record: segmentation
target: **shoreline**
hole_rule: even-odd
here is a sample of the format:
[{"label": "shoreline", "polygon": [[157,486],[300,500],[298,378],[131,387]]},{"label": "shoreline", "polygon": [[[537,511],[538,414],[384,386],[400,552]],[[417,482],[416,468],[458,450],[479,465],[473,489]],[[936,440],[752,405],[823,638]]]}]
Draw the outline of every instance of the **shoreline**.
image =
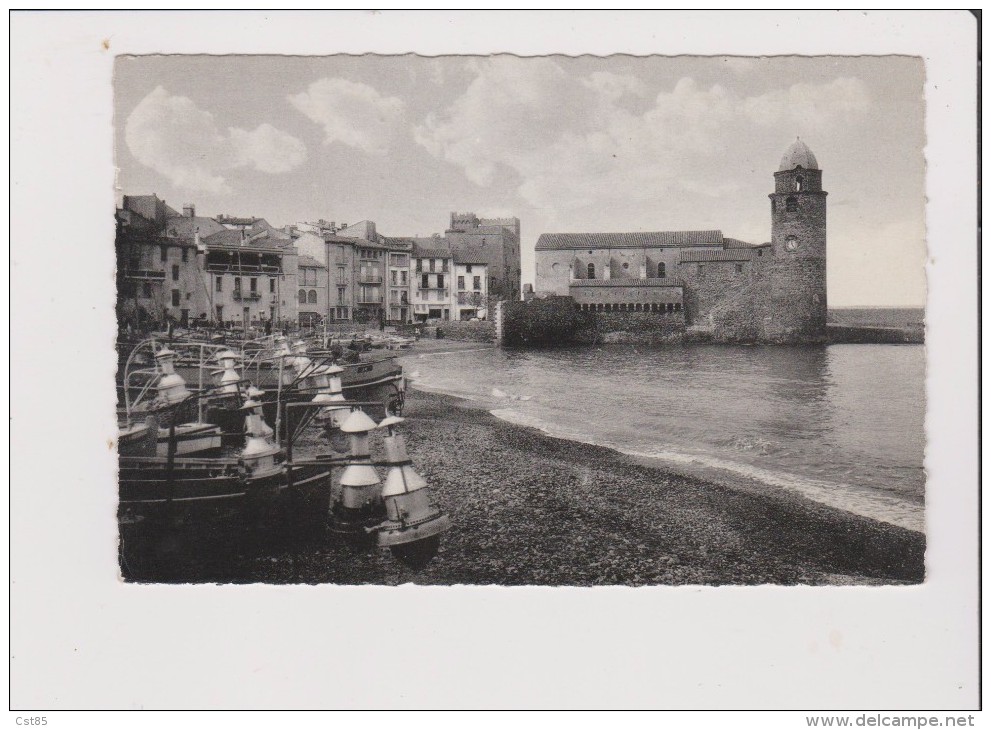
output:
[{"label": "shoreline", "polygon": [[[782,490],[772,491],[742,484],[724,484],[690,474],[679,473],[607,447],[580,443],[548,435],[532,427],[511,423],[489,414],[482,404],[453,396],[414,389],[407,401],[412,425],[408,441],[412,458],[432,486],[437,483],[438,501],[451,511],[456,524],[462,516],[445,494],[457,495],[450,471],[458,465],[426,448],[432,441],[474,451],[463,469],[473,477],[489,463],[504,482],[488,481],[495,502],[488,510],[505,507],[531,531],[535,519],[514,513],[522,506],[521,497],[536,494],[537,502],[554,503],[562,512],[553,515],[543,503],[537,511],[552,523],[578,519],[575,525],[560,524],[554,543],[575,549],[586,540],[576,533],[577,523],[599,535],[595,543],[634,550],[638,557],[617,558],[618,571],[597,577],[568,562],[576,582],[551,582],[558,585],[630,584],[849,584],[918,583],[924,579],[925,535],[843,511]],[[658,548],[664,568],[651,570],[650,548]],[[507,528],[518,526],[507,520]]]},{"label": "shoreline", "polygon": [[[514,409],[514,401],[451,392],[442,388],[420,385],[416,379],[408,379],[408,387],[423,393],[453,398],[472,408],[489,414],[506,423],[533,430],[548,437],[583,445],[605,448],[635,463],[685,477],[699,479],[732,489],[750,491],[761,494],[787,494],[847,513],[925,535],[925,504],[919,505],[882,494],[858,489],[851,485],[831,483],[804,476],[773,473],[754,465],[733,462],[722,457],[708,457],[674,452],[670,454],[629,451],[615,444],[596,442],[577,435],[556,432],[553,426],[537,421]],[[421,357],[435,354],[427,351]]]},{"label": "shoreline", "polygon": [[[604,586],[902,585],[922,583],[925,576],[925,535],[847,513],[792,494],[732,486],[673,472],[605,447],[565,440],[497,418],[478,403],[412,388],[408,390],[402,430],[414,469],[427,481],[434,502],[451,518],[452,528],[442,535],[438,553],[428,565],[415,571],[396,560],[386,549],[356,546],[325,530],[303,536],[284,532],[267,538],[245,529],[229,537],[196,528],[186,533],[154,572],[136,580],[177,583],[269,583],[273,584],[542,586],[581,587]],[[306,448],[323,450],[324,444],[315,432]],[[378,432],[373,435],[373,454],[381,448]]]}]

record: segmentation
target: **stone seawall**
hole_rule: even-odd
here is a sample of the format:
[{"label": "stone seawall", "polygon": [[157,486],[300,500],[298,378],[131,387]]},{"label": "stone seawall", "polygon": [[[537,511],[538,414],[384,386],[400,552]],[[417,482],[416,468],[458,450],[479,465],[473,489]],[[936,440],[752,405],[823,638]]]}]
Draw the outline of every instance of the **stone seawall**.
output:
[{"label": "stone seawall", "polygon": [[461,341],[484,342],[491,343],[495,341],[495,323],[488,321],[471,322],[457,321],[446,321],[437,324],[437,336],[446,339]]},{"label": "stone seawall", "polygon": [[578,328],[578,310],[572,297],[549,297],[544,299],[535,299],[523,302],[515,301],[505,301],[501,303],[501,344],[512,347],[521,346],[548,346],[573,342]]},{"label": "stone seawall", "polygon": [[908,327],[902,328],[894,327],[853,326],[831,324],[827,326],[827,341],[832,344],[925,344],[924,327]]},{"label": "stone seawall", "polygon": [[646,344],[679,343],[685,334],[685,321],[682,313],[635,312],[578,312],[574,341],[585,344],[626,343]]},{"label": "stone seawall", "polygon": [[920,327],[884,327],[829,324],[824,336],[814,339],[763,332],[758,313],[766,303],[761,301],[755,287],[744,285],[733,290],[716,306],[707,310],[699,322],[687,323],[683,312],[671,313],[626,311],[606,312],[581,312],[572,297],[555,296],[523,302],[502,302],[502,344],[512,346],[558,345],[571,343],[590,344],[624,343],[643,344],[736,344],[740,343],[791,344],[843,343],[882,344],[924,343],[924,330]]}]

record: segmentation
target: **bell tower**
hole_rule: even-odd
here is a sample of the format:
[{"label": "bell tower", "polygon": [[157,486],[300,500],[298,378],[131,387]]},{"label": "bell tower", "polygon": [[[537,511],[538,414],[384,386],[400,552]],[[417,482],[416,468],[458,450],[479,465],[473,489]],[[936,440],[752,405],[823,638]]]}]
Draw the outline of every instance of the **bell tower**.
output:
[{"label": "bell tower", "polygon": [[769,341],[799,343],[823,342],[826,335],[826,192],[822,190],[822,172],[814,155],[805,143],[797,138],[782,157],[778,171],[774,173],[775,191],[770,194],[772,220],[771,243],[771,260],[769,268],[769,310],[764,320],[764,335]]}]

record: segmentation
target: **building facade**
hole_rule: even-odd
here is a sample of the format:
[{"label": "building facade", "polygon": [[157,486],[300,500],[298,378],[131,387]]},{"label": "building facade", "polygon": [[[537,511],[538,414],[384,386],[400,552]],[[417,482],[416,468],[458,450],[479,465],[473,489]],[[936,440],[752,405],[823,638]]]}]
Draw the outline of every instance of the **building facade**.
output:
[{"label": "building facade", "polygon": [[210,281],[209,290],[210,321],[236,327],[264,327],[268,322],[277,325],[298,322],[298,270],[296,250],[284,238],[272,238],[266,230],[258,230],[253,234],[241,229],[230,229],[207,236],[203,241],[206,251],[205,269]]},{"label": "building facade", "polygon": [[315,326],[323,322],[328,310],[327,293],[327,267],[316,259],[308,255],[299,255],[297,260],[298,274],[297,308],[300,326]]},{"label": "building facade", "polygon": [[122,206],[117,212],[117,231],[116,242],[118,309],[119,320],[136,327],[173,323],[187,327],[191,321],[204,318],[207,310],[205,284],[202,273],[203,255],[194,236],[181,236],[169,222],[181,216],[154,195],[142,196],[124,196]]},{"label": "building facade", "polygon": [[187,326],[194,322],[243,326],[263,326],[267,321],[289,323],[297,320],[297,257],[289,236],[272,228],[264,219],[222,217],[218,219],[198,216],[192,203],[185,205],[181,214],[153,195],[124,197],[117,216],[118,303],[122,322],[163,326],[169,322]]},{"label": "building facade", "polygon": [[521,282],[520,223],[519,218],[480,218],[474,213],[451,213],[450,226],[444,234],[453,252],[471,252],[474,257],[481,256],[488,269],[489,278],[487,286],[490,295],[497,299],[517,300],[521,298],[522,287]]},{"label": "building facade", "polygon": [[771,194],[771,242],[755,245],[726,237],[719,230],[610,234],[592,233],[540,235],[536,247],[536,292],[573,297],[579,310],[597,314],[648,312],[721,341],[820,342],[826,338],[826,193],[822,189],[822,172],[812,151],[798,139],[785,153],[774,176],[774,190]]},{"label": "building facade", "polygon": [[411,322],[413,318],[413,309],[410,297],[411,289],[411,268],[413,248],[412,242],[395,239],[389,239],[388,244],[387,291],[387,323],[402,324]]},{"label": "building facade", "polygon": [[453,256],[451,250],[441,238],[435,239],[415,239],[412,253],[414,269],[412,273],[413,281],[413,314],[416,321],[441,320],[451,320],[453,311],[451,279],[453,272]]},{"label": "building facade", "polygon": [[489,305],[488,290],[488,266],[483,259],[468,252],[458,252],[453,254],[455,290],[452,314],[453,318],[463,321],[487,318]]},{"label": "building facade", "polygon": [[[326,296],[325,317],[330,321],[352,321],[369,324],[401,324],[429,319],[486,318],[496,299],[520,296],[520,272],[519,219],[482,219],[470,214],[452,214],[451,228],[446,235],[426,238],[390,237],[379,234],[373,221],[337,225],[328,221],[303,222],[288,226],[280,233],[290,238],[299,253],[322,262]],[[467,284],[463,291],[453,290],[455,258],[474,271],[462,270]],[[227,217],[221,220],[225,228],[259,225],[252,220]],[[429,285],[423,284],[423,273],[429,274]],[[418,251],[429,251],[432,255],[418,255]]]}]

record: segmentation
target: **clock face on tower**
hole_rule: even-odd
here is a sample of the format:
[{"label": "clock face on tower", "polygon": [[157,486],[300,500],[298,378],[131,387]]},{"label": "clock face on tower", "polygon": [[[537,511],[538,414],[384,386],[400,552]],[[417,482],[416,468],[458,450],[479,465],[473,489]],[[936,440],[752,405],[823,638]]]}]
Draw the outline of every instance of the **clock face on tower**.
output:
[{"label": "clock face on tower", "polygon": [[786,251],[796,251],[798,244],[797,239],[791,236],[786,239],[785,246]]}]

